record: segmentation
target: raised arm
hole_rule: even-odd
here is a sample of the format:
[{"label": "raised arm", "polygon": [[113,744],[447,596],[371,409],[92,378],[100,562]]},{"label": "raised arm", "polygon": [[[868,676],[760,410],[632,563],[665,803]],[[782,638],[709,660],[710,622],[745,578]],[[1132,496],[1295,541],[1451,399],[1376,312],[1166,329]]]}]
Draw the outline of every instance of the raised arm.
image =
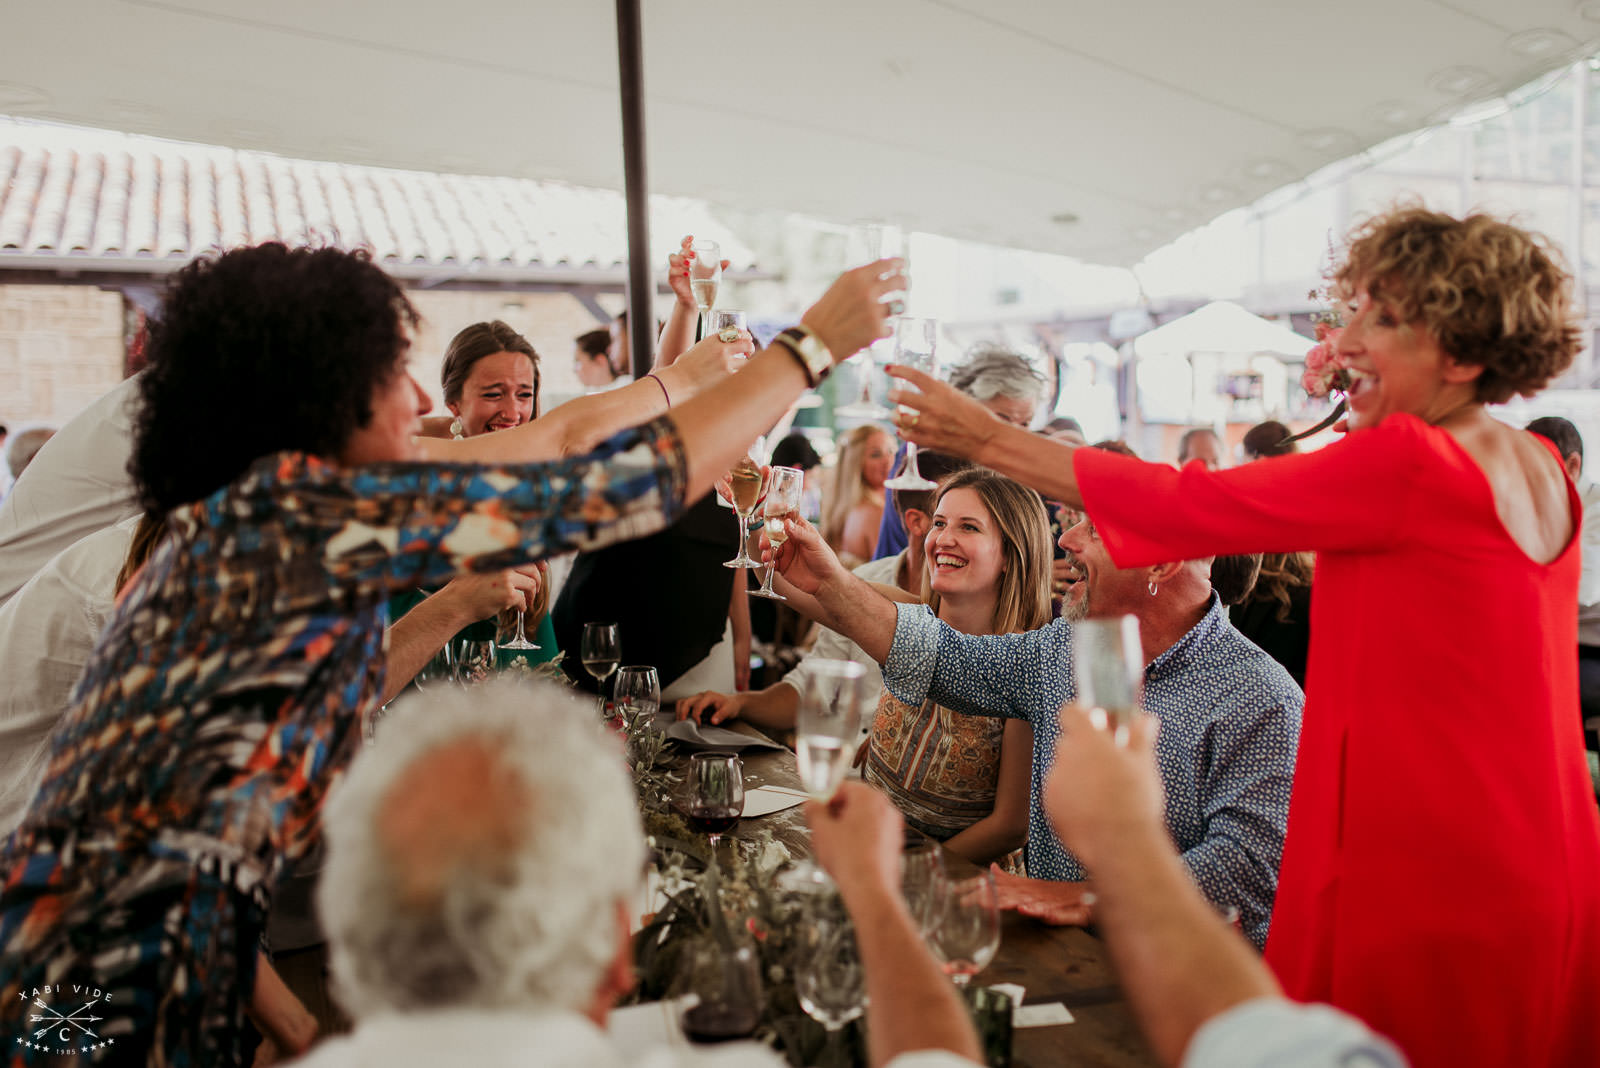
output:
[{"label": "raised arm", "polygon": [[1074,508],[1083,507],[1072,460],[1078,446],[1053,441],[999,420],[980,403],[940,381],[908,367],[892,364],[887,370],[891,376],[905,380],[916,388],[891,391],[889,401],[912,411],[899,410],[894,418],[901,435],[920,446],[962,457],[991,468],[1034,489],[1047,499],[1060,501]]}]

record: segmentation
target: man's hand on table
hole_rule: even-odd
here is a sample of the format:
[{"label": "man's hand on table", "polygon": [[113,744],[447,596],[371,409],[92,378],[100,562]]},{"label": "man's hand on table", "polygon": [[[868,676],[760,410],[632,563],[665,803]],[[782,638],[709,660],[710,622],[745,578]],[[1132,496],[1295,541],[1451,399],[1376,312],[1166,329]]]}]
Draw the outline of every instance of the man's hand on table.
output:
[{"label": "man's hand on table", "polygon": [[739,693],[729,694],[710,691],[702,691],[677,702],[675,716],[677,720],[692,719],[701,723],[720,724],[727,720],[739,718],[745,695]]},{"label": "man's hand on table", "polygon": [[804,805],[815,857],[833,878],[847,904],[863,894],[887,892],[899,900],[900,859],[904,838],[903,821],[898,811],[885,795],[861,782],[845,781],[828,803],[809,801]]},{"label": "man's hand on table", "polygon": [[1090,923],[1095,897],[1087,882],[1065,882],[1021,877],[1002,871],[998,866],[992,865],[999,908],[1013,910],[1051,925],[1066,926],[1081,926]]}]

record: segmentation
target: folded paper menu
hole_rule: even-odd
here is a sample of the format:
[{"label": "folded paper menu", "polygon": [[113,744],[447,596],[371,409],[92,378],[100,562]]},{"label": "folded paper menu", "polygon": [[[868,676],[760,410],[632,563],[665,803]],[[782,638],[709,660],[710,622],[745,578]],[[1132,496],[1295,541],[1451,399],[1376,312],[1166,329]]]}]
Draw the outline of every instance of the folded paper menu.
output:
[{"label": "folded paper menu", "polygon": [[745,791],[743,817],[748,818],[758,817],[789,809],[802,803],[808,799],[808,795],[801,791],[782,787],[765,786]]}]

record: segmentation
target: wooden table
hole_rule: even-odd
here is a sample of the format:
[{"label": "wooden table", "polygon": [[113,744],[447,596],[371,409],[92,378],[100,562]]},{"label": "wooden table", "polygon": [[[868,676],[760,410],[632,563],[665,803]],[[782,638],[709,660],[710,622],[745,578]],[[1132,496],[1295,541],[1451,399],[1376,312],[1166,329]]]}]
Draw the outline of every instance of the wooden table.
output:
[{"label": "wooden table", "polygon": [[[1104,943],[1082,928],[1049,926],[1013,913],[1003,914],[1002,942],[995,960],[975,980],[983,984],[1014,983],[1026,988],[1025,1003],[1062,1002],[1076,1018],[1073,1024],[1016,1030],[1013,1041],[1013,1064],[1019,1068],[1053,1068],[1064,1064],[1080,1068],[1146,1068],[1157,1063],[1138,1029],[1111,969]],[[809,855],[809,835],[800,806],[767,816],[741,821],[733,837],[749,841],[768,829],[795,855]],[[742,754],[746,784],[802,788],[791,750],[746,749]],[[967,863],[951,857],[953,865]]]}]

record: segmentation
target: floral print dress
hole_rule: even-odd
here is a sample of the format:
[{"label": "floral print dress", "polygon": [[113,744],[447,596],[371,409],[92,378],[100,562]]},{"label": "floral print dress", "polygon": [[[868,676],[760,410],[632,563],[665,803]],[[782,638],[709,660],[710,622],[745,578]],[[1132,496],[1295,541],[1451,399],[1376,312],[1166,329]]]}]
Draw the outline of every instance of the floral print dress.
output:
[{"label": "floral print dress", "polygon": [[[284,864],[301,856],[315,834],[323,796],[358,748],[362,714],[376,703],[384,677],[384,604],[391,592],[444,581],[463,570],[499,570],[569,549],[590,549],[660,529],[681,510],[686,466],[673,425],[664,419],[618,434],[589,455],[536,466],[391,464],[345,469],[296,453],[265,457],[218,494],[173,512],[170,535],[130,586],[89,662],[71,710],[54,735],[46,778],[22,824],[0,848],[0,1035],[10,1064],[43,1063],[66,1051],[86,1062],[197,1066],[239,1063],[246,1051],[243,1026],[270,889]],[[77,988],[100,991],[86,1027],[37,1030]]]}]

